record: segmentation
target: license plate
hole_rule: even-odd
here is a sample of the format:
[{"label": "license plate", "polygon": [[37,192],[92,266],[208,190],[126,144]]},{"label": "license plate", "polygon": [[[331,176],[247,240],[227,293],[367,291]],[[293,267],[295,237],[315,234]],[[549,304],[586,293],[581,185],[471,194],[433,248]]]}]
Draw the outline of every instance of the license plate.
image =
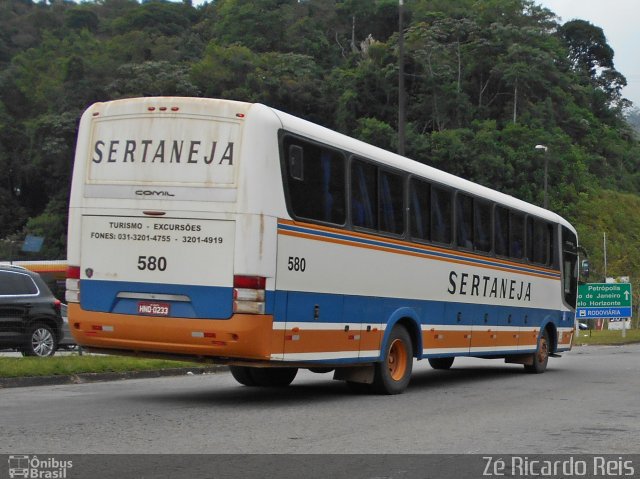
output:
[{"label": "license plate", "polygon": [[146,302],[138,302],[138,314],[144,315],[163,316],[168,316],[170,311],[170,306],[168,303]]}]

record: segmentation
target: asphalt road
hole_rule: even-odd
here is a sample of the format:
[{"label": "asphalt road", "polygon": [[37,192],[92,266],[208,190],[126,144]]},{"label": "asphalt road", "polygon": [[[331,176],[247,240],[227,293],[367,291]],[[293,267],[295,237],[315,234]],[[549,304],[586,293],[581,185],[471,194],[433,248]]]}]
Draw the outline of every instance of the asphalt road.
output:
[{"label": "asphalt road", "polygon": [[477,453],[488,454],[585,453],[639,453],[640,421],[640,344],[621,347],[580,347],[558,359],[551,359],[548,371],[541,375],[524,374],[521,366],[504,364],[501,360],[457,359],[451,371],[434,371],[426,361],[415,362],[412,383],[404,395],[390,396],[353,395],[341,382],[331,381],[331,374],[318,375],[303,370],[288,389],[255,389],[237,385],[229,373],[71,385],[0,389],[0,454],[149,453],[322,453]]}]

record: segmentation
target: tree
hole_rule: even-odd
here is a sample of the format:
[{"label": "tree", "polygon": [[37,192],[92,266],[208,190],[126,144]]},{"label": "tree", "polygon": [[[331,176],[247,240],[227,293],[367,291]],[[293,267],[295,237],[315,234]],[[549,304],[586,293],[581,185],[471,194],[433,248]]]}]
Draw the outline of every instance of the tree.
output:
[{"label": "tree", "polygon": [[574,20],[567,22],[558,29],[559,33],[569,49],[569,57],[574,68],[583,71],[588,76],[592,78],[596,77],[598,69],[608,69],[613,68],[613,61],[614,51],[608,44],[602,28],[595,26],[589,22],[584,20]]},{"label": "tree", "polygon": [[198,96],[200,92],[198,87],[191,82],[189,65],[184,64],[172,63],[165,61],[147,61],[142,63],[129,63],[121,65],[115,72],[115,77],[111,83],[106,86],[106,91],[111,98],[121,98],[143,96]]},{"label": "tree", "polygon": [[618,106],[622,99],[621,90],[627,83],[625,77],[614,69],[614,51],[608,44],[602,28],[596,26],[585,20],[573,20],[567,22],[558,29],[558,33],[566,44],[569,51],[569,58],[574,69],[583,74],[606,93],[609,103]]},{"label": "tree", "polygon": [[[508,87],[510,87],[513,94],[512,99],[512,123],[517,123],[518,112],[526,105],[527,100],[543,99],[547,96],[550,89],[550,79],[554,71],[553,58],[547,54],[544,50],[521,43],[515,43],[510,45],[505,55],[501,56],[494,70]],[[537,65],[539,68],[531,68],[532,64]]]},{"label": "tree", "polygon": [[216,3],[216,12],[217,20],[214,25],[215,38],[222,45],[240,44],[255,52],[265,52],[286,50],[289,42],[284,35],[288,28],[293,22],[293,14],[298,2],[290,0],[221,0]]}]

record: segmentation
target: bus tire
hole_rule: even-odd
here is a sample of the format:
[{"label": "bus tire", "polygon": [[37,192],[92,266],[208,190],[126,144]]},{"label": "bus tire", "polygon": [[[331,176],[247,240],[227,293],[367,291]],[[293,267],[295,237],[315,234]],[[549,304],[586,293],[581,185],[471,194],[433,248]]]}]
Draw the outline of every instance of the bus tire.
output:
[{"label": "bus tire", "polygon": [[442,370],[446,370],[450,369],[454,361],[454,357],[445,357],[441,358],[429,358],[428,361],[430,365],[433,369]]},{"label": "bus tire", "polygon": [[297,368],[250,368],[251,376],[257,386],[266,387],[285,387],[291,384],[297,374],[298,370]]},{"label": "bus tire", "polygon": [[526,372],[534,374],[540,374],[546,371],[550,350],[550,344],[547,331],[545,329],[540,336],[536,351],[533,355],[533,364],[524,366]]},{"label": "bus tire", "polygon": [[413,348],[411,338],[405,327],[401,325],[395,325],[391,333],[385,347],[383,361],[375,364],[375,369],[374,380],[372,386],[374,391],[380,394],[398,394],[404,392],[410,382],[413,360]]},{"label": "bus tire", "polygon": [[257,384],[253,378],[251,371],[252,368],[243,366],[229,366],[230,371],[235,380],[242,385],[251,387],[253,386],[257,386]]}]

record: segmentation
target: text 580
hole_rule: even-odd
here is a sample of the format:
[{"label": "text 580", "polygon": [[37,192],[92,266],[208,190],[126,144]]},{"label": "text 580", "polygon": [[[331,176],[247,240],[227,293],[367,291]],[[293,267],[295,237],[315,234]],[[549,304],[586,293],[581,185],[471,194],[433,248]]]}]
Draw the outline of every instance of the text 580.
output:
[{"label": "text 580", "polygon": [[165,271],[167,267],[167,261],[165,257],[161,256],[158,257],[154,256],[138,256],[137,268],[141,271]]}]

